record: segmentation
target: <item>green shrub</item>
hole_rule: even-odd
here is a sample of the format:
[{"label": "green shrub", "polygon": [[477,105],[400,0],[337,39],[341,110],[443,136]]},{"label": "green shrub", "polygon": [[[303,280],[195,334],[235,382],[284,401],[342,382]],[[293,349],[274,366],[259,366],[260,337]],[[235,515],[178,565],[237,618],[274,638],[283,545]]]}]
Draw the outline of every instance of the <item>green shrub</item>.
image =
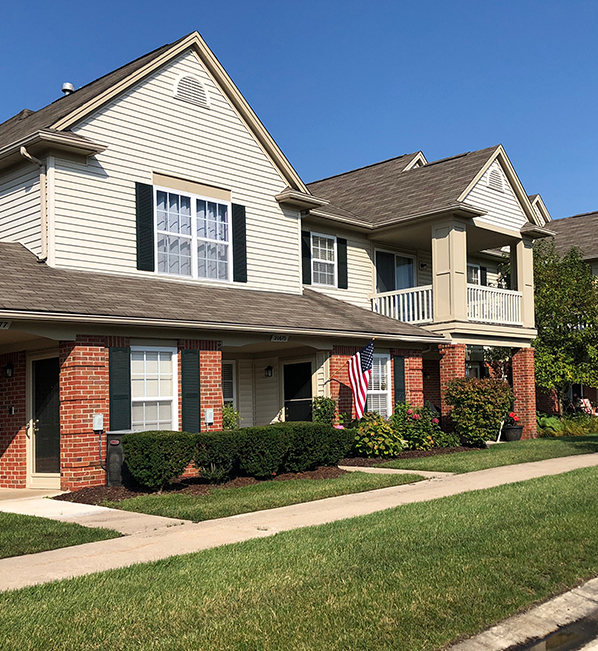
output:
[{"label": "green shrub", "polygon": [[393,429],[390,423],[380,415],[374,412],[368,412],[358,421],[355,433],[353,449],[354,453],[359,456],[370,457],[395,457],[405,448],[405,444],[399,436]]},{"label": "green shrub", "polygon": [[504,382],[500,380],[471,378],[459,378],[448,383],[446,395],[447,403],[453,407],[450,413],[451,418],[455,424],[457,434],[463,443],[476,447],[484,447],[487,440],[496,440],[503,419],[509,411],[514,398],[511,388]]},{"label": "green shrub", "polygon": [[232,405],[223,405],[222,412],[223,430],[234,430],[239,428],[239,423],[241,419],[239,411],[235,409]]},{"label": "green shrub", "polygon": [[564,428],[562,420],[557,416],[538,413],[537,416],[537,423],[538,435],[544,438],[562,436],[564,433]]},{"label": "green shrub", "polygon": [[235,430],[198,433],[194,437],[195,449],[194,460],[195,464],[199,469],[202,477],[211,483],[218,483],[226,481],[238,472],[240,451],[244,443],[245,429],[237,429]]},{"label": "green shrub", "polygon": [[444,447],[457,447],[461,445],[461,442],[458,435],[453,432],[445,432],[441,429],[434,434],[434,439],[435,447],[441,448]]},{"label": "green shrub", "polygon": [[396,404],[392,415],[390,421],[393,431],[397,434],[399,438],[406,442],[408,448],[412,450],[428,450],[436,446],[436,439],[441,432],[438,419],[433,411],[426,407],[415,408],[405,402]]},{"label": "green shrub", "polygon": [[194,452],[194,435],[185,432],[167,431],[132,432],[123,436],[122,441],[126,465],[133,479],[140,485],[150,490],[161,490],[169,483],[181,475],[192,460]]},{"label": "green shrub", "polygon": [[335,428],[328,424],[321,422],[291,422],[283,424],[289,435],[289,448],[282,467],[285,472],[300,472],[322,466],[334,465],[348,454],[352,441],[352,432],[344,429]]},{"label": "green shrub", "polygon": [[244,432],[244,441],[239,453],[239,460],[240,470],[247,475],[259,478],[272,477],[280,471],[284,460],[290,449],[290,434],[287,428],[276,426],[246,428]]},{"label": "green shrub", "polygon": [[320,396],[313,399],[312,404],[312,417],[314,422],[325,423],[333,426],[336,414],[336,403],[334,399]]}]

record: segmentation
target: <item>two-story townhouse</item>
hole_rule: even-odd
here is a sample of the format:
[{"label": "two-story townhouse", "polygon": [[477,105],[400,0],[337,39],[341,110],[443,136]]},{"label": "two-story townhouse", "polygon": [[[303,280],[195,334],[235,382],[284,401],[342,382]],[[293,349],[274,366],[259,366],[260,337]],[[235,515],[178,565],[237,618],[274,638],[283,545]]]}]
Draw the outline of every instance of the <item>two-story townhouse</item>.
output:
[{"label": "two-story townhouse", "polygon": [[[450,410],[444,399],[444,388],[451,379],[468,375],[481,377],[487,370],[484,352],[491,347],[511,348],[515,407],[525,427],[524,436],[532,436],[535,430],[534,358],[531,343],[536,335],[534,320],[532,241],[551,234],[544,226],[551,219],[539,195],[527,196],[501,145],[429,163],[420,151],[307,184],[312,194],[330,203],[310,209],[303,217],[304,283],[319,291],[404,322],[413,323],[447,338],[446,343],[429,347],[423,353],[424,397],[446,414]],[[338,242],[345,242],[349,282],[342,289],[332,274],[324,275],[315,267],[338,256]],[[498,268],[506,256],[510,259],[510,288],[503,288]]]},{"label": "two-story townhouse", "polygon": [[[199,35],[194,32],[72,92],[36,112],[25,110],[0,125],[0,466],[0,485],[74,488],[104,483],[105,431],[155,429],[219,429],[223,402],[238,407],[245,426],[309,418],[313,395],[332,395],[343,413],[353,409],[345,362],[363,345],[376,336],[374,369],[367,406],[388,416],[398,399],[421,405],[427,400],[448,412],[442,393],[449,379],[483,372],[483,349],[492,346],[512,347],[516,404],[529,437],[535,430],[532,239],[547,236],[540,197],[528,197],[501,146],[429,163],[421,151],[305,185]],[[512,288],[499,287],[498,264],[505,251],[510,251]]]},{"label": "two-story townhouse", "polygon": [[[422,353],[446,339],[443,334],[373,312],[366,301],[342,300],[354,295],[353,245],[336,237],[333,261],[313,262],[313,285],[306,286],[302,264],[302,215],[327,204],[309,191],[198,33],[192,33],[72,92],[37,111],[24,110],[0,126],[0,487],[74,488],[104,483],[105,432],[119,430],[220,428],[223,401],[236,405],[246,425],[309,417],[312,396],[336,391],[343,411],[352,409],[344,365],[349,356],[375,336],[377,358],[369,407],[389,409],[396,398],[423,404]],[[335,297],[316,290],[318,278],[334,275]]]}]

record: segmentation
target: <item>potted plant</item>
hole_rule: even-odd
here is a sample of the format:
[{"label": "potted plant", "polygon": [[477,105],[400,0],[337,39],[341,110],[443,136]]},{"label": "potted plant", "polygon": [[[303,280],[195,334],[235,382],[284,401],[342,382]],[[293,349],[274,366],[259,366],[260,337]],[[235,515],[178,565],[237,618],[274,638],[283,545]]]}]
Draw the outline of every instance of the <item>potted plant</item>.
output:
[{"label": "potted plant", "polygon": [[518,425],[519,417],[511,410],[505,418],[501,431],[501,439],[504,441],[517,441],[521,439],[523,429],[523,425]]}]

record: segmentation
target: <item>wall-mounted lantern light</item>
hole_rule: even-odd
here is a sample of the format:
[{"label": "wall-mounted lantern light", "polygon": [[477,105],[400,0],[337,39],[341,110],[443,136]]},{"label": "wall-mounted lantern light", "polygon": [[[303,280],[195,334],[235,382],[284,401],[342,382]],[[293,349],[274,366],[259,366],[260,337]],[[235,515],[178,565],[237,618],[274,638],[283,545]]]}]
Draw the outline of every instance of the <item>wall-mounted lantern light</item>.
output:
[{"label": "wall-mounted lantern light", "polygon": [[9,379],[13,377],[14,373],[14,367],[12,363],[13,362],[9,362],[3,367],[2,371],[4,377]]},{"label": "wall-mounted lantern light", "polygon": [[265,377],[272,377],[273,375],[273,367],[271,366],[267,366],[265,369]]}]

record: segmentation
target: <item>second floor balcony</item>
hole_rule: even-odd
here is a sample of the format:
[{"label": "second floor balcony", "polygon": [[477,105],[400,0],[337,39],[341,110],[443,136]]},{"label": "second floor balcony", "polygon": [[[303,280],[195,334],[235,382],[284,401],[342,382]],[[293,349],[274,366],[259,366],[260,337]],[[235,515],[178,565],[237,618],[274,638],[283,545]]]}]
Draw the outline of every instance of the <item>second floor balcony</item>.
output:
[{"label": "second floor balcony", "polygon": [[[506,325],[523,325],[521,308],[522,300],[522,292],[468,283],[466,287],[467,305],[467,320],[473,322]],[[375,294],[372,298],[372,311],[402,321],[418,325],[430,324],[434,322],[434,306],[433,285],[428,285]]]}]

